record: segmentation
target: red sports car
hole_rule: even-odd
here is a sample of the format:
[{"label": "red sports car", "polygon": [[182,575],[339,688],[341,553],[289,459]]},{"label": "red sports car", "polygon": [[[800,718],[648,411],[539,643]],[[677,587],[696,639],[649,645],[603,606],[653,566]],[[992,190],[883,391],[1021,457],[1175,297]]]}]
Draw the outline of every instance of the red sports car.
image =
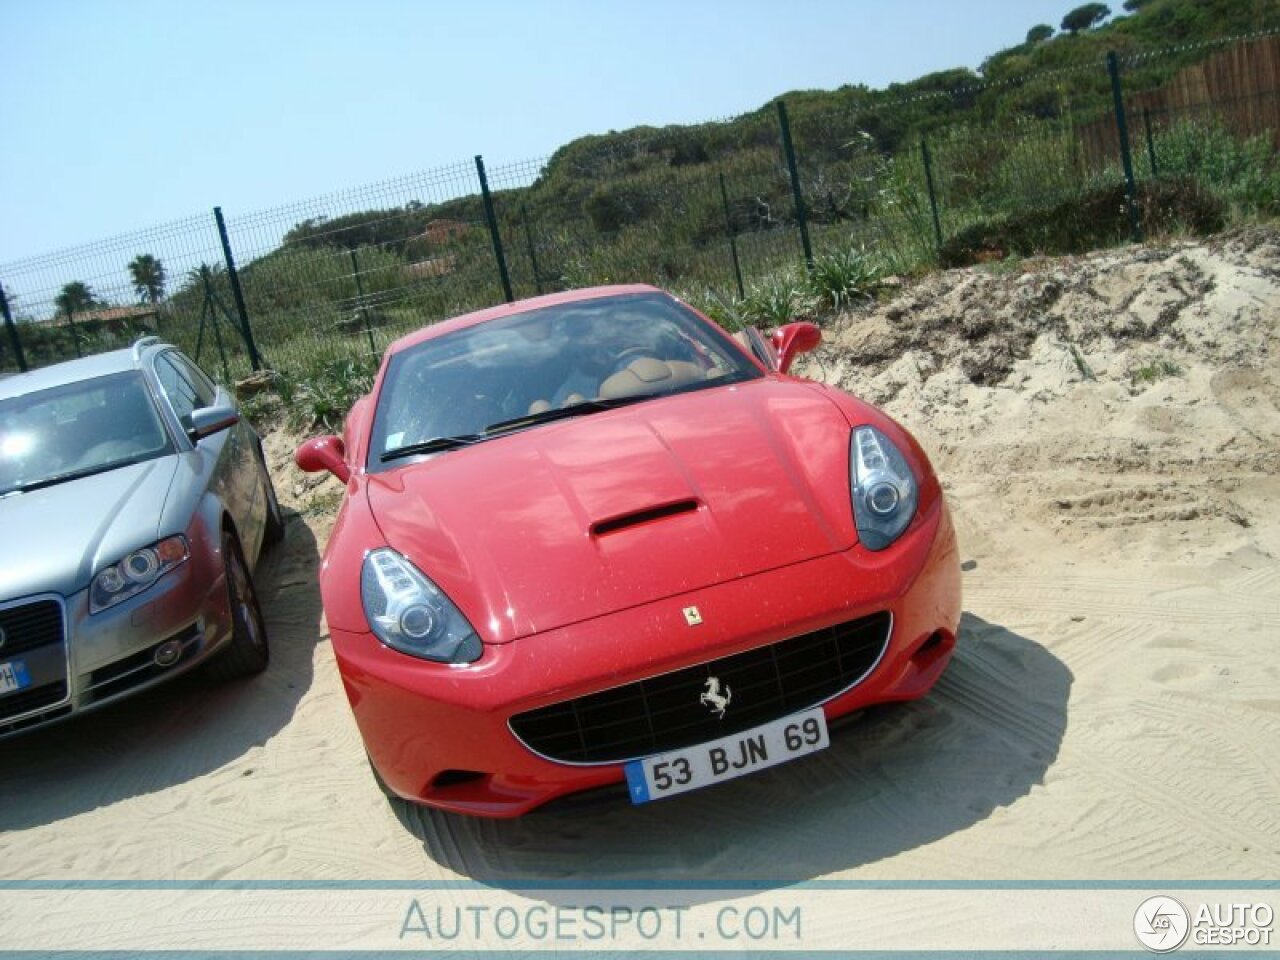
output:
[{"label": "red sports car", "polygon": [[302,470],[330,470],[346,484],[346,496],[326,551],[320,585],[333,648],[372,766],[385,789],[407,800],[467,814],[509,818],[567,793],[626,780],[633,802],[657,800],[826,748],[830,721],[871,704],[920,697],[934,684],[952,655],[961,608],[956,538],[938,481],[917,441],[883,413],[834,388],[787,375],[792,359],[821,340],[812,323],[790,323],[768,337],[749,329],[744,345],[673,296],[648,286],[614,286],[536,298],[462,316],[404,337],[388,348],[372,391],[351,410],[343,435],[310,439],[295,454]]}]

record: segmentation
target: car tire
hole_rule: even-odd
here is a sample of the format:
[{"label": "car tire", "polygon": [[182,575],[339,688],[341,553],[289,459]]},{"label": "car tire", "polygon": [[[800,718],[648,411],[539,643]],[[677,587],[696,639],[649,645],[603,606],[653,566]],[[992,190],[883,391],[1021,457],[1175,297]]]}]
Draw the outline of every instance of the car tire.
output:
[{"label": "car tire", "polygon": [[266,669],[270,656],[266,630],[253,583],[237,539],[230,531],[223,531],[223,548],[225,575],[232,629],[232,636],[227,648],[208,663],[208,671],[216,680],[229,680],[259,673]]},{"label": "car tire", "polygon": [[268,548],[284,540],[286,522],[275,491],[273,481],[267,468],[264,454],[260,447],[259,454],[267,505],[263,539],[263,547]]}]

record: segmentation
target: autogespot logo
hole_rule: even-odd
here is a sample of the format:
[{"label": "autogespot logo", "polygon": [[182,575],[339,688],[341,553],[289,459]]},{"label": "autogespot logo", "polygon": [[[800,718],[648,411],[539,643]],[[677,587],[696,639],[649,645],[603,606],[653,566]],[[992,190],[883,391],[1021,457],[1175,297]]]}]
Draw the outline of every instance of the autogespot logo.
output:
[{"label": "autogespot logo", "polygon": [[1190,915],[1182,903],[1172,897],[1160,895],[1149,898],[1138,907],[1133,920],[1134,932],[1139,942],[1148,950],[1158,953],[1166,953],[1178,949],[1186,942],[1190,928]]}]

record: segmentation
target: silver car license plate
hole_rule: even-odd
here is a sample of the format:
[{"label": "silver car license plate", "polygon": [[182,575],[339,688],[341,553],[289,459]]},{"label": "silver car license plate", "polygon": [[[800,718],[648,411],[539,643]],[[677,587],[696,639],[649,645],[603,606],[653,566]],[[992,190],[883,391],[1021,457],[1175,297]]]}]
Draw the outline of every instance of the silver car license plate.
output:
[{"label": "silver car license plate", "polygon": [[632,802],[638,804],[678,794],[728,780],[826,748],[830,742],[822,707],[816,707],[727,737],[679,750],[631,761],[624,767]]},{"label": "silver car license plate", "polygon": [[0,664],[0,696],[23,689],[31,685],[31,680],[24,662],[20,660],[12,660]]}]

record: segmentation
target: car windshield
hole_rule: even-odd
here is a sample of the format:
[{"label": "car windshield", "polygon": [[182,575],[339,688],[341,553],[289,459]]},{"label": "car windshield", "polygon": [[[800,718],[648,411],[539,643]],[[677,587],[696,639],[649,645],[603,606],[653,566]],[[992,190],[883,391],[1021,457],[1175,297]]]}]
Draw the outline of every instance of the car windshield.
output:
[{"label": "car windshield", "polygon": [[0,400],[0,496],[50,485],[137,462],[170,452],[171,446],[141,374],[135,371],[100,377]]},{"label": "car windshield", "polygon": [[668,295],[657,293],[620,295],[574,302],[513,315],[425,341],[392,356],[377,403],[367,469],[373,471],[394,467],[406,457],[471,445],[511,431],[566,417],[587,414],[672,393],[702,389],[761,376],[760,371],[721,333]]}]

